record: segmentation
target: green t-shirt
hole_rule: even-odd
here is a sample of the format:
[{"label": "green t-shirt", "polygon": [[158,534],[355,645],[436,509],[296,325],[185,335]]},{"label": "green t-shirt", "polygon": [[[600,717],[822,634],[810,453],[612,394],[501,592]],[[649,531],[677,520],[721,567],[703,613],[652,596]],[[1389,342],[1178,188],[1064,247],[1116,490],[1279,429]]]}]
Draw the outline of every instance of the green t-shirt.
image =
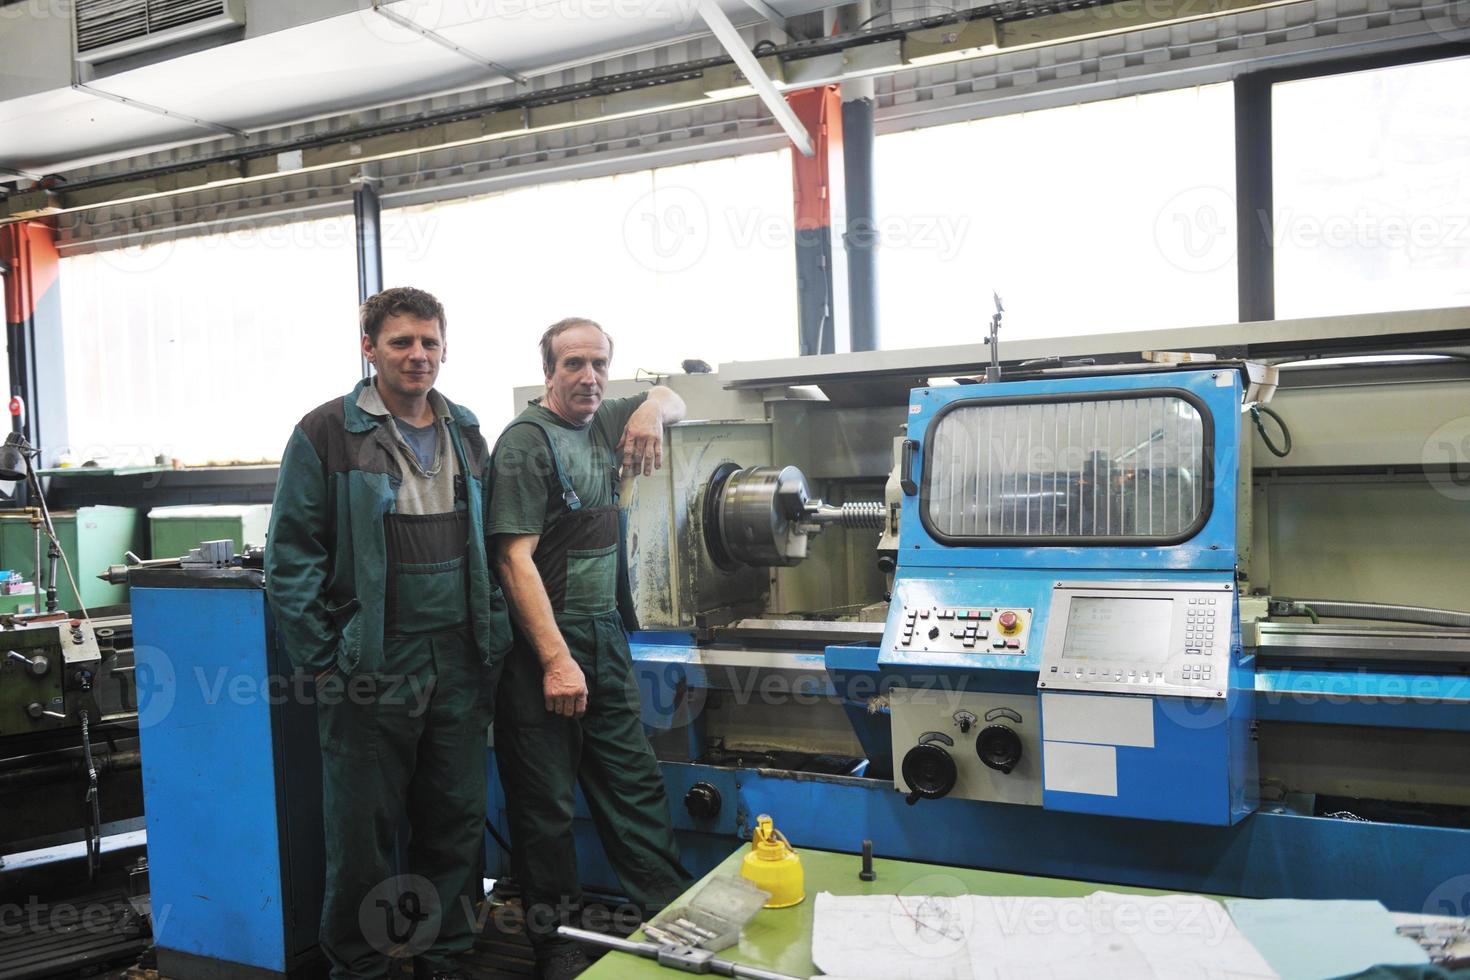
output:
[{"label": "green t-shirt", "polygon": [[[567,512],[546,440],[537,426],[523,424],[514,426],[502,435],[495,451],[489,534],[542,534]],[[646,392],[631,397],[603,400],[591,422],[580,427],[572,425],[537,402],[531,402],[518,418],[533,418],[546,423],[567,474],[585,509],[612,505],[616,463],[610,449],[616,446],[632,413],[647,400]]]}]

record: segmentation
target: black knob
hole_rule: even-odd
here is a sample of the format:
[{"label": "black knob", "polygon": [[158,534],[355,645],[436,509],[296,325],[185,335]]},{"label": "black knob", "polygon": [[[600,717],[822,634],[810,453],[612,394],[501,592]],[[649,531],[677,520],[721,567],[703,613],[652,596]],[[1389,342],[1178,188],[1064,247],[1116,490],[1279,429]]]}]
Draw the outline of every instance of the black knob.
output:
[{"label": "black knob", "polygon": [[911,806],[920,799],[938,799],[948,794],[956,784],[957,770],[953,757],[943,749],[931,743],[916,746],[910,749],[902,761],[901,771],[904,780],[911,789],[906,799]]},{"label": "black knob", "polygon": [[696,819],[708,819],[717,816],[721,810],[722,800],[718,789],[710,783],[701,781],[693,785],[684,797],[684,805],[690,816]]},{"label": "black knob", "polygon": [[31,702],[26,708],[26,712],[29,717],[34,720],[38,720],[43,717],[45,710],[44,706],[38,702]]},{"label": "black knob", "polygon": [[928,632],[929,639],[937,639],[940,634],[940,628],[932,625]]},{"label": "black knob", "polygon": [[1008,775],[1020,761],[1022,754],[1022,743],[1015,731],[1005,725],[989,725],[977,736],[976,747],[977,754],[983,765]]},{"label": "black knob", "polygon": [[896,560],[891,556],[885,555],[879,557],[877,561],[878,570],[882,573],[886,574],[890,574],[894,572],[896,568]]}]

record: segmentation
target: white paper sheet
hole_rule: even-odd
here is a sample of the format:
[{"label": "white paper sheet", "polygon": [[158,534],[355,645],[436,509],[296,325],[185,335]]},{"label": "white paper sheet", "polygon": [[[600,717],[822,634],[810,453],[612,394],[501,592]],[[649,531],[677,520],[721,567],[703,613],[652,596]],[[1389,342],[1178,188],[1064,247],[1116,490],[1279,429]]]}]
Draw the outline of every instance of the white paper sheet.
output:
[{"label": "white paper sheet", "polygon": [[1135,896],[1098,892],[1082,898],[1005,897],[839,896],[823,893],[816,897],[812,960],[825,974],[851,980],[1209,980],[1260,980],[1277,977],[1257,951],[1235,927],[1219,902],[1195,896]]}]

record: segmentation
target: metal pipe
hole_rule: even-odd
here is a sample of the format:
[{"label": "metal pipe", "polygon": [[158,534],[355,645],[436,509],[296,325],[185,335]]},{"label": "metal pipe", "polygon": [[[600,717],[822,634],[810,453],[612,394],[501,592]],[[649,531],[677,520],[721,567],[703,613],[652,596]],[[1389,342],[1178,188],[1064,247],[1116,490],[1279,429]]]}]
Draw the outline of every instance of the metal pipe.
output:
[{"label": "metal pipe", "polygon": [[[8,791],[65,781],[83,775],[87,770],[86,759],[77,758],[58,762],[45,763],[7,771],[0,771],[0,791]],[[141,768],[141,752],[137,749],[124,749],[93,756],[93,764],[99,775]]]}]

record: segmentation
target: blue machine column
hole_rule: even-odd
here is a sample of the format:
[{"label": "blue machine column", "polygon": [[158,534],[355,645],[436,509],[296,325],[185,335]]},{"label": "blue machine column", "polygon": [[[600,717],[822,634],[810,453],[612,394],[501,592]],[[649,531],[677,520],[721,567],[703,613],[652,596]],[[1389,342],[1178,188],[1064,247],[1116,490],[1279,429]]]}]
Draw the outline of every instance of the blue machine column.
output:
[{"label": "blue machine column", "polygon": [[135,569],[130,577],[151,897],[159,973],[180,980],[287,980],[314,975],[322,963],[317,942],[324,883],[321,768],[313,687],[308,677],[296,674],[276,643],[260,571],[241,568]]},{"label": "blue machine column", "polygon": [[799,352],[802,356],[835,352],[831,220],[831,158],[835,150],[840,165],[842,141],[842,118],[837,86],[826,86],[791,93],[786,96],[788,102],[809,133],[816,150],[812,158],[792,153],[795,223],[795,244],[798,282]]},{"label": "blue machine column", "polygon": [[11,416],[13,428],[42,450],[42,463],[49,465],[70,440],[67,423],[59,277],[59,256],[55,243],[55,230],[41,221],[23,221],[0,227],[0,261],[6,268],[4,296],[11,400],[19,399],[20,414]]}]

